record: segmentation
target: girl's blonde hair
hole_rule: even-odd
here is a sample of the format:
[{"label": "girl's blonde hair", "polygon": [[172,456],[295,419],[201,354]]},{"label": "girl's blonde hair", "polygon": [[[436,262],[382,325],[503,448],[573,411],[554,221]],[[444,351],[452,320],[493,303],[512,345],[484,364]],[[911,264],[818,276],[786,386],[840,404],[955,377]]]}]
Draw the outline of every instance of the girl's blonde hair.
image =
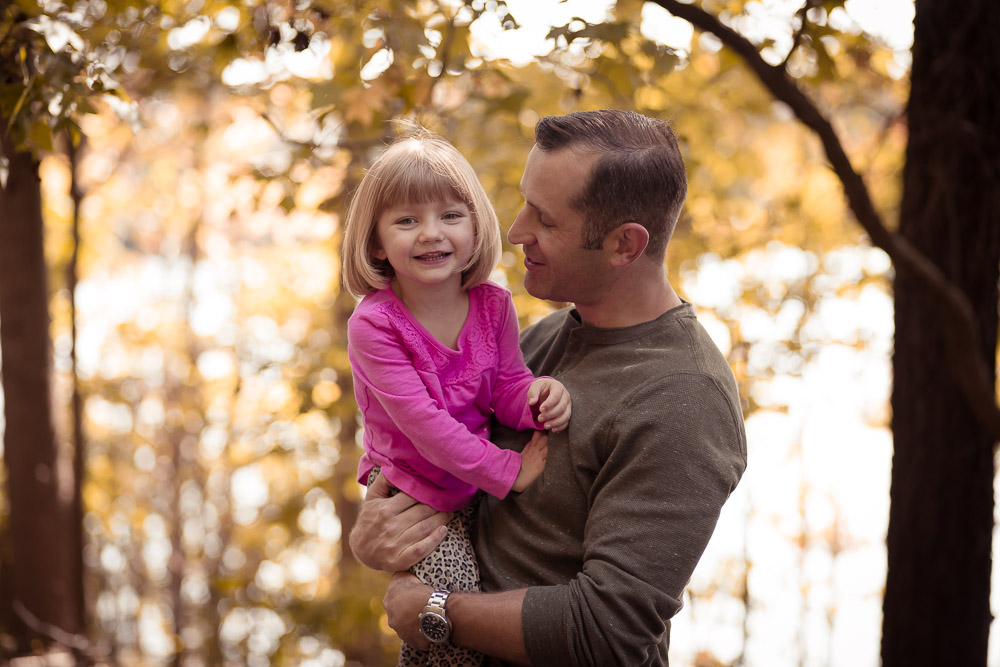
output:
[{"label": "girl's blonde hair", "polygon": [[388,209],[402,203],[424,203],[455,196],[469,207],[475,228],[475,243],[469,262],[462,270],[463,287],[467,289],[486,281],[500,259],[501,240],[497,216],[474,170],[461,153],[443,138],[421,128],[390,144],[365,174],[353,198],[347,215],[342,252],[342,284],[353,295],[359,298],[370,292],[387,287],[394,271],[387,261],[375,259],[372,252],[377,249],[376,227],[379,217]]}]

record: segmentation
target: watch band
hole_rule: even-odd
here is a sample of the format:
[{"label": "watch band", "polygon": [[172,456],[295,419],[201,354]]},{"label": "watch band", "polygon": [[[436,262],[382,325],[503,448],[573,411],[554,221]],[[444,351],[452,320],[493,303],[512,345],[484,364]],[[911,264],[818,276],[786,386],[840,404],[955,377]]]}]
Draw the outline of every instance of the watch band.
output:
[{"label": "watch band", "polygon": [[425,608],[425,613],[432,612],[445,616],[445,607],[450,591],[446,590],[435,590],[429,598]]}]

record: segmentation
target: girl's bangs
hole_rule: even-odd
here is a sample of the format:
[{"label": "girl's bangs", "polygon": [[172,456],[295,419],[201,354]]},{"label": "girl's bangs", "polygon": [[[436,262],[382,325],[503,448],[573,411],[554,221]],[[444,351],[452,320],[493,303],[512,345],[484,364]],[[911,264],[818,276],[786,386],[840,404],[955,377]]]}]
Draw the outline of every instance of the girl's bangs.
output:
[{"label": "girl's bangs", "polygon": [[399,169],[386,171],[398,172],[382,174],[383,193],[379,199],[382,211],[403,203],[425,203],[453,198],[468,204],[468,197],[463,195],[457,175],[423,161],[401,165]]}]

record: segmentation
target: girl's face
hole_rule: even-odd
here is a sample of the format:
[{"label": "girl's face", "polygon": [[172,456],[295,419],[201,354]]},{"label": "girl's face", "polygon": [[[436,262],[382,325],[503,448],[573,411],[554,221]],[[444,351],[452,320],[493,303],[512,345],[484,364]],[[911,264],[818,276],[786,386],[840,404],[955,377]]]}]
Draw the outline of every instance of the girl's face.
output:
[{"label": "girl's face", "polygon": [[372,252],[376,258],[387,260],[394,269],[395,277],[405,289],[451,286],[461,287],[462,271],[469,263],[475,245],[475,225],[469,207],[455,197],[423,203],[402,203],[385,210],[376,221],[376,234],[377,248]]}]

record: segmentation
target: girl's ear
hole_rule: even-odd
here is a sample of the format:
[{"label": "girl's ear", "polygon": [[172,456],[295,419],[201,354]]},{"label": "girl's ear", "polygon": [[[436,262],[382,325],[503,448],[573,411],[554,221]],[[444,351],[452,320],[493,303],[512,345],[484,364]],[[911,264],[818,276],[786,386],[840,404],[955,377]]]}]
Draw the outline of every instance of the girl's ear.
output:
[{"label": "girl's ear", "polygon": [[373,238],[371,241],[369,251],[372,257],[381,260],[387,260],[387,254],[381,246],[377,238]]}]

